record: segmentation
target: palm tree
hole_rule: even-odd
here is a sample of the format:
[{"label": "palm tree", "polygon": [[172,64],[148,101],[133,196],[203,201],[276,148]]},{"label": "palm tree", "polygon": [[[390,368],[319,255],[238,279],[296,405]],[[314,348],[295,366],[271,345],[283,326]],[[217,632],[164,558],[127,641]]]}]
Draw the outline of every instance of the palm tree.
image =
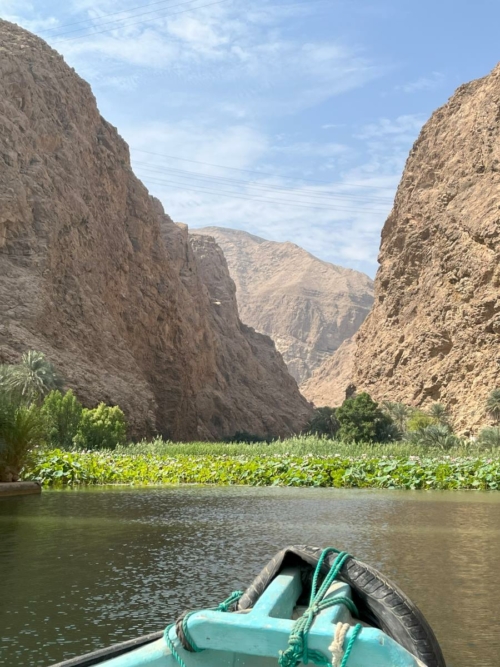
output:
[{"label": "palm tree", "polygon": [[0,395],[0,482],[18,481],[20,471],[25,464],[32,449],[43,439],[44,431],[44,420],[37,405],[28,406],[24,405],[19,405],[13,397],[4,393]]},{"label": "palm tree", "polygon": [[410,412],[410,408],[402,403],[396,402],[384,401],[382,405],[387,414],[390,416],[398,429],[402,434],[406,432],[406,428],[407,420],[409,416]]},{"label": "palm tree", "polygon": [[21,363],[10,367],[3,382],[4,387],[14,395],[18,396],[21,402],[29,405],[33,403],[40,402],[42,398],[52,390],[61,389],[63,384],[53,365],[48,361],[42,352],[29,351],[22,356]]},{"label": "palm tree", "polygon": [[492,418],[499,424],[500,418],[500,389],[497,388],[492,390],[488,397],[486,404],[487,411]]},{"label": "palm tree", "polygon": [[430,407],[428,414],[434,419],[437,424],[447,426],[449,417],[447,409],[443,404],[439,403],[433,403]]}]

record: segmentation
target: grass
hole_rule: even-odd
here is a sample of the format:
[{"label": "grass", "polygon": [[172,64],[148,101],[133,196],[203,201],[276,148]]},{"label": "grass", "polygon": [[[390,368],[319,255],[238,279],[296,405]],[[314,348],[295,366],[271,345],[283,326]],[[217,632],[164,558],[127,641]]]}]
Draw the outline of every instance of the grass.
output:
[{"label": "grass", "polygon": [[[402,441],[384,444],[360,443],[347,443],[314,436],[298,436],[287,440],[251,444],[202,442],[176,443],[159,438],[151,442],[146,441],[117,448],[115,452],[135,456],[149,455],[174,457],[183,456],[263,456],[286,455],[303,456],[307,455],[356,457],[365,456],[379,457],[384,456],[406,457],[413,456],[438,457],[443,455],[443,450],[437,449]],[[463,440],[459,446],[452,448],[445,453],[454,457],[459,457],[483,454],[474,443]],[[488,451],[488,455],[500,458],[500,449]]]},{"label": "grass", "polygon": [[422,489],[500,489],[500,453],[496,451],[486,454],[468,447],[457,448],[453,451],[423,450],[405,443],[396,443],[388,445],[354,445],[308,437],[304,437],[268,444],[240,444],[206,443],[175,444],[157,440],[151,443],[140,443],[112,451],[67,451],[55,450],[39,452],[30,468],[24,471],[24,478],[38,481],[47,486],[91,484],[208,484],[225,485],[242,484],[256,486],[291,486]]}]

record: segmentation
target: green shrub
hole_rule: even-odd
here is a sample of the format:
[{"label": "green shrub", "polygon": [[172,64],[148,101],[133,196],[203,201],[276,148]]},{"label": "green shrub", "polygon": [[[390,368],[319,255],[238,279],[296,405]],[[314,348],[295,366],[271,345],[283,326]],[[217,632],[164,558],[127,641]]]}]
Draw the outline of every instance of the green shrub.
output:
[{"label": "green shrub", "polygon": [[407,428],[408,432],[416,432],[422,429],[426,428],[435,424],[434,418],[424,412],[420,410],[414,410],[408,420],[407,424]]},{"label": "green shrub", "polygon": [[500,427],[489,427],[481,430],[478,437],[477,444],[481,447],[492,449],[500,447]]},{"label": "green shrub", "polygon": [[397,438],[397,431],[390,416],[382,411],[377,404],[368,394],[363,392],[352,398],[346,399],[342,405],[336,411],[336,417],[340,425],[337,437],[341,440],[355,442],[384,442]]},{"label": "green shrub", "polygon": [[494,419],[497,424],[500,420],[500,389],[496,388],[491,391],[488,397],[486,405],[487,411],[490,416]]},{"label": "green shrub", "polygon": [[19,403],[8,393],[2,392],[0,396],[0,482],[18,481],[21,470],[29,460],[31,452],[42,440],[44,432],[44,423],[39,407],[35,405],[27,406]]},{"label": "green shrub", "polygon": [[421,428],[417,431],[413,431],[410,436],[410,441],[421,446],[428,448],[440,449],[444,451],[447,451],[454,447],[456,447],[460,444],[460,440],[453,434],[448,426],[441,424],[431,424],[431,425]]},{"label": "green shrub", "polygon": [[44,400],[41,411],[45,421],[46,429],[46,441],[54,448],[70,449],[74,443],[74,439],[77,434],[82,414],[83,407],[71,390],[63,394],[60,391],[56,390],[49,393]]},{"label": "green shrub", "polygon": [[312,417],[305,430],[309,434],[323,436],[332,439],[335,437],[340,428],[340,424],[336,416],[336,409],[328,406],[324,406],[315,409]]},{"label": "green shrub", "polygon": [[82,411],[77,433],[74,439],[74,444],[78,447],[91,450],[100,449],[114,449],[117,445],[121,445],[125,444],[126,438],[126,423],[124,414],[118,406],[113,407],[100,403],[97,408],[91,409],[83,409]]}]

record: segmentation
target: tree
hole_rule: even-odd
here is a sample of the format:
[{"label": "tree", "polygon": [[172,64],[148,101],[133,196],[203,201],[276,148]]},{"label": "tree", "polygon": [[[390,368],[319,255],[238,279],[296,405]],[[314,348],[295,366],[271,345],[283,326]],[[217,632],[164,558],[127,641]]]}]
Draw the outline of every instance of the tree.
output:
[{"label": "tree", "polygon": [[431,416],[424,412],[420,410],[414,410],[411,414],[408,420],[407,425],[407,430],[410,432],[415,432],[428,427],[435,424],[434,420]]},{"label": "tree", "polygon": [[428,412],[429,416],[433,419],[435,424],[447,426],[449,419],[449,415],[446,407],[442,404],[436,402],[431,405]]},{"label": "tree", "polygon": [[315,409],[313,415],[306,428],[306,432],[311,434],[323,436],[333,439],[339,430],[340,426],[336,416],[336,408],[325,406]]},{"label": "tree", "polygon": [[0,395],[0,482],[18,481],[21,470],[28,460],[31,450],[42,440],[44,432],[44,426],[39,407],[35,405],[27,406],[19,403],[9,394],[3,391]]},{"label": "tree", "polygon": [[430,448],[437,448],[446,451],[459,444],[460,444],[460,440],[452,433],[448,425],[438,424],[431,424],[413,432],[410,437],[410,441],[418,445]]},{"label": "tree", "polygon": [[494,419],[497,424],[500,422],[500,388],[496,388],[491,391],[488,397],[486,405],[488,414]]},{"label": "tree", "polygon": [[12,365],[4,381],[4,386],[11,392],[17,395],[22,402],[28,405],[32,403],[39,403],[43,397],[52,390],[62,388],[62,380],[51,363],[46,358],[42,352],[29,351],[23,355],[21,362],[16,365]]},{"label": "tree", "polygon": [[126,423],[124,414],[118,406],[113,407],[100,403],[97,408],[91,409],[83,409],[77,433],[74,439],[74,443],[79,447],[87,449],[115,449],[116,445],[125,444],[126,438]]},{"label": "tree", "polygon": [[407,421],[411,411],[409,407],[399,402],[384,401],[382,404],[384,411],[389,415],[400,432],[403,434],[407,431]]},{"label": "tree", "polygon": [[346,399],[336,411],[336,417],[340,425],[338,433],[338,438],[347,442],[382,442],[395,438],[394,427],[392,418],[383,412],[378,405],[367,393],[363,392],[352,398]]},{"label": "tree", "polygon": [[41,410],[46,426],[46,437],[49,444],[54,447],[58,447],[68,449],[72,447],[74,438],[77,433],[82,413],[83,407],[71,390],[63,394],[57,390],[53,390],[45,398]]}]

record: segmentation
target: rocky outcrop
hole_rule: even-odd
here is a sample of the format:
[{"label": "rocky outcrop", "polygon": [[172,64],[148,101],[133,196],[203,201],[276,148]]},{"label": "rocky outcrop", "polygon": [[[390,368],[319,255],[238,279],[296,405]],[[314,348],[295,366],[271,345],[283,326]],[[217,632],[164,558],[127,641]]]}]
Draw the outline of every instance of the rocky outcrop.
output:
[{"label": "rocky outcrop", "polygon": [[[203,262],[200,268],[184,231],[174,224],[131,171],[127,145],[99,113],[89,86],[45,42],[16,26],[0,20],[0,361],[14,361],[28,348],[44,351],[88,406],[101,401],[118,404],[126,411],[134,434],[146,435],[156,431],[175,439],[216,438],[241,429],[264,435],[284,435],[301,428],[311,411],[269,341],[255,342],[255,334],[242,327],[237,341],[231,341],[238,318],[235,304],[226,330],[222,319],[216,327],[213,300],[204,282],[211,270]],[[264,377],[268,384],[263,392],[255,390]],[[252,402],[248,391],[255,391]]]},{"label": "rocky outcrop", "polygon": [[343,342],[333,355],[329,357],[314,371],[312,375],[301,387],[302,392],[316,407],[327,406],[333,407],[340,406],[346,397],[346,389],[352,382],[354,363],[354,357],[356,349],[355,335]]},{"label": "rocky outcrop", "polygon": [[367,275],[322,261],[293,243],[280,243],[269,241],[242,231],[216,227],[208,227],[192,232],[212,235],[221,247],[227,260],[230,273],[236,284],[239,312],[243,321],[258,331],[271,336],[292,374],[297,380],[307,398],[312,400],[311,385],[306,382],[316,368],[336,350],[344,341],[355,333],[369,312],[373,299],[372,295],[373,283]]},{"label": "rocky outcrop", "polygon": [[488,76],[460,87],[446,105],[435,112],[422,130],[410,153],[397,193],[393,209],[383,228],[378,271],[375,284],[375,305],[358,333],[353,374],[354,383],[378,399],[396,400],[420,407],[437,400],[448,406],[459,429],[474,429],[486,421],[485,404],[488,393],[500,383],[500,64]]}]

